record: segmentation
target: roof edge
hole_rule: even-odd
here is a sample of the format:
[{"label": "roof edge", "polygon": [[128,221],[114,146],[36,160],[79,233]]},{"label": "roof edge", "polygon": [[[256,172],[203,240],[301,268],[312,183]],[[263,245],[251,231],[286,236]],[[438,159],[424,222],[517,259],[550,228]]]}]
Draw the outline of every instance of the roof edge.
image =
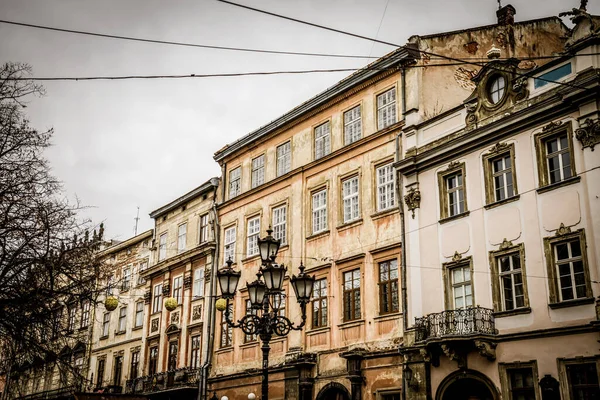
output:
[{"label": "roof edge", "polygon": [[213,177],[199,186],[185,194],[165,205],[149,213],[149,216],[154,219],[170,211],[184,203],[193,199],[215,187],[218,187],[220,179],[217,177]]},{"label": "roof edge", "polygon": [[140,234],[135,236],[134,236],[102,250],[98,255],[104,255],[116,252],[121,250],[132,245],[145,239],[153,236],[154,229],[150,229]]}]

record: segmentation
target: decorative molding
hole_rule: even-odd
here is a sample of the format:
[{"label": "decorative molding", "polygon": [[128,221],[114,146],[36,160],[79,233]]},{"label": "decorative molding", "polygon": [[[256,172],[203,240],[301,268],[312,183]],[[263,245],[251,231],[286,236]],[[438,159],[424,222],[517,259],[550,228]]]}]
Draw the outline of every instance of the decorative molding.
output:
[{"label": "decorative molding", "polygon": [[171,315],[170,322],[171,320],[171,324],[179,324],[180,314],[180,313],[178,310],[177,312],[173,312]]},{"label": "decorative molding", "polygon": [[590,118],[585,119],[585,123],[580,125],[580,128],[575,130],[575,135],[577,139],[581,142],[583,151],[586,147],[590,147],[593,152],[595,145],[600,143],[600,119],[593,120]]},{"label": "decorative molding", "polygon": [[415,217],[415,209],[420,208],[420,204],[421,198],[420,190],[417,188],[411,187],[408,192],[404,197],[405,203],[409,211],[411,211],[413,220]]},{"label": "decorative molding", "polygon": [[516,102],[521,101],[525,99],[529,96],[529,91],[527,88],[527,77],[520,77],[522,78],[515,79],[513,82],[513,86],[512,90],[514,94],[514,101]]},{"label": "decorative molding", "polygon": [[449,163],[446,169],[446,171],[449,171],[456,168],[460,166],[462,164],[458,161],[456,160]]},{"label": "decorative molding", "polygon": [[419,351],[420,354],[424,362],[429,362],[431,361],[431,355],[429,351],[425,348],[421,348]]},{"label": "decorative molding", "polygon": [[144,294],[144,303],[146,304],[150,304],[151,300],[151,294],[150,290],[146,290]]},{"label": "decorative molding", "polygon": [[571,230],[569,226],[565,226],[564,223],[561,223],[560,227],[556,230],[556,236],[563,236],[571,233]]},{"label": "decorative molding", "polygon": [[156,332],[159,330],[159,318],[156,318],[151,321],[151,326],[150,331],[151,333]]},{"label": "decorative molding", "polygon": [[489,150],[489,154],[495,154],[502,153],[502,152],[510,150],[510,145],[504,142],[498,142]]},{"label": "decorative molding", "polygon": [[452,262],[457,262],[461,260],[462,258],[462,254],[458,253],[458,251],[455,251],[454,255],[452,257]]},{"label": "decorative molding", "polygon": [[500,243],[499,250],[505,250],[510,248],[513,247],[513,243],[505,238],[501,244]]},{"label": "decorative molding", "polygon": [[202,305],[195,305],[192,310],[192,320],[200,320],[202,317]]},{"label": "decorative molding", "polygon": [[485,357],[490,361],[492,361],[496,359],[496,345],[497,344],[482,340],[475,340],[474,343],[475,346],[478,350],[481,356]]},{"label": "decorative molding", "polygon": [[190,275],[186,275],[183,280],[183,283],[184,289],[190,289],[192,285],[192,276]]},{"label": "decorative molding", "polygon": [[170,294],[170,284],[167,280],[167,282],[164,282],[163,285],[162,292],[164,296],[168,297]]},{"label": "decorative molding", "polygon": [[133,353],[142,351],[141,350],[141,346],[134,346],[136,347],[133,347],[129,350]]},{"label": "decorative molding", "polygon": [[559,121],[555,122],[553,121],[543,127],[542,132],[544,133],[558,128],[564,125],[564,121]]}]

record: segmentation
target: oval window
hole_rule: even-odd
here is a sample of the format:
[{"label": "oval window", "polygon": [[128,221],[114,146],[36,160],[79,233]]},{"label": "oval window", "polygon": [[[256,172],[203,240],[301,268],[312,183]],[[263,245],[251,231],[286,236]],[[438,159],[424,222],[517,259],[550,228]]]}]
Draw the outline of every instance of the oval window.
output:
[{"label": "oval window", "polygon": [[492,104],[497,104],[503,98],[505,91],[506,87],[505,83],[505,79],[502,75],[497,75],[492,78],[490,83],[488,87],[488,92],[489,98]]}]

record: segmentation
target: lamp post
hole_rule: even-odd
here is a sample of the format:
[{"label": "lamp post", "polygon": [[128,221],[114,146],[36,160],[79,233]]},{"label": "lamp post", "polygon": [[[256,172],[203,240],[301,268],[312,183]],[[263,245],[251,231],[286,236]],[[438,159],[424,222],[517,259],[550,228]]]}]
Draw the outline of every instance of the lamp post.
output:
[{"label": "lamp post", "polygon": [[275,261],[281,242],[271,236],[272,231],[269,227],[266,238],[258,239],[258,244],[262,263],[255,281],[246,284],[251,305],[256,312],[246,315],[236,322],[231,319],[229,308],[229,301],[234,298],[241,273],[233,269],[231,259],[227,261],[227,265],[217,272],[222,295],[226,302],[224,309],[226,321],[230,327],[239,328],[247,335],[258,335],[262,342],[262,400],[268,400],[268,357],[270,349],[270,342],[273,335],[285,336],[292,330],[301,330],[306,322],[306,305],[311,299],[315,277],[304,273],[304,266],[300,263],[298,276],[292,276],[290,281],[301,309],[301,323],[297,325],[285,316],[279,315],[279,309],[283,303],[282,298],[284,296],[282,288],[287,269],[284,265],[278,265]]}]

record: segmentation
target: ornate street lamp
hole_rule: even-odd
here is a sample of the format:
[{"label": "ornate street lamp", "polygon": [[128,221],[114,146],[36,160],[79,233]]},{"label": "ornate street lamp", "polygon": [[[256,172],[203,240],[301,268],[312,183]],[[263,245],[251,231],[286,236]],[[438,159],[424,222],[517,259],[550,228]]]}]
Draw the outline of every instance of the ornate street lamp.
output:
[{"label": "ornate street lamp", "polygon": [[298,276],[292,276],[291,283],[301,310],[301,323],[297,325],[284,316],[278,314],[285,295],[282,288],[287,269],[285,266],[274,263],[280,246],[280,240],[275,239],[271,236],[272,231],[269,227],[265,239],[258,239],[259,248],[262,264],[255,281],[246,284],[252,309],[258,310],[254,313],[246,315],[236,322],[231,319],[231,314],[229,310],[229,300],[234,298],[241,273],[236,271],[232,267],[233,262],[229,259],[226,266],[216,273],[220,284],[222,296],[226,300],[225,308],[221,304],[220,310],[225,312],[225,320],[230,327],[239,328],[247,335],[258,335],[262,342],[263,361],[262,366],[262,395],[261,400],[268,400],[268,357],[270,349],[270,341],[274,335],[285,336],[292,330],[301,330],[306,322],[306,306],[312,295],[315,277],[304,273],[305,267],[301,264]]}]

